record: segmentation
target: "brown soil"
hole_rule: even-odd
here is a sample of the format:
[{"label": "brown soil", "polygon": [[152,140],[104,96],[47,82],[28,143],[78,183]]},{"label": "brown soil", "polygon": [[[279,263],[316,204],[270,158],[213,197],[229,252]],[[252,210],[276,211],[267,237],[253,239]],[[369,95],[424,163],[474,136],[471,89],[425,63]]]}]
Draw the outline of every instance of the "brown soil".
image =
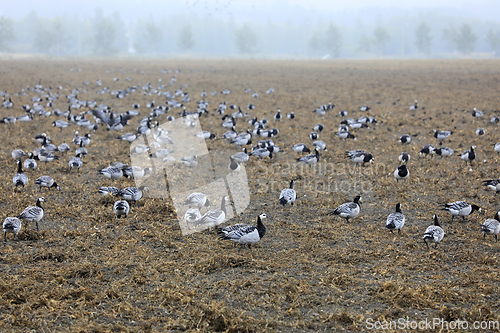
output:
[{"label": "brown soil", "polygon": [[[156,331],[225,331],[229,332],[367,330],[366,320],[423,320],[438,317],[448,321],[500,320],[498,256],[500,245],[479,232],[481,223],[499,209],[494,193],[481,186],[481,180],[497,178],[498,157],[492,147],[500,138],[497,126],[489,123],[489,117],[500,114],[498,104],[500,72],[499,61],[330,61],[318,62],[286,61],[0,61],[0,88],[12,95],[41,81],[44,87],[64,87],[55,108],[67,109],[66,95],[75,87],[88,90],[77,97],[106,104],[118,112],[128,111],[137,101],[141,112],[122,133],[134,131],[141,117],[149,113],[146,102],[164,103],[164,97],[133,93],[123,99],[95,94],[97,77],[112,90],[162,80],[172,92],[185,83],[192,100],[186,107],[193,111],[203,89],[208,93],[211,114],[201,120],[202,127],[221,137],[225,131],[214,109],[225,100],[245,108],[250,103],[257,104],[250,116],[266,117],[281,133],[273,140],[282,150],[273,161],[252,159],[246,164],[252,201],[243,214],[226,223],[253,223],[260,212],[268,214],[266,236],[250,250],[241,250],[204,232],[182,237],[171,201],[144,198],[126,219],[116,221],[112,208],[115,198],[102,198],[96,193],[98,186],[133,186],[133,181],[122,179],[113,183],[95,172],[113,161],[129,162],[129,144],[116,139],[117,133],[100,128],[92,137],[88,156],[80,172],[67,173],[69,156],[27,172],[30,185],[19,191],[13,191],[12,178],[16,168],[10,152],[17,147],[29,152],[38,146],[33,135],[45,132],[58,144],[71,141],[74,131],[87,132],[73,125],[61,132],[50,125],[57,117],[37,118],[29,124],[1,125],[0,177],[2,218],[18,215],[40,195],[34,181],[39,175],[52,175],[63,191],[44,190],[46,214],[37,233],[33,224],[24,224],[18,240],[0,243],[0,326],[2,331],[80,331],[85,332]],[[320,137],[328,146],[317,169],[299,166],[290,146],[301,141],[313,146],[308,134],[317,122],[326,125]],[[379,123],[356,131],[357,141],[343,141],[335,136],[344,108],[353,119],[365,115],[375,116]],[[432,135],[432,129],[453,130],[453,135],[442,143],[456,151],[450,158],[418,158],[418,153],[424,144],[440,144]],[[451,224],[449,214],[439,210],[439,204],[464,199],[483,208],[485,215],[472,214],[465,223],[457,219]],[[364,201],[360,215],[349,223],[327,212],[361,193]],[[437,212],[447,235],[437,249],[427,249],[421,237]],[[356,169],[343,156],[350,149],[363,149],[375,155],[375,164]],[[393,235],[383,226],[399,201],[407,221],[400,235]],[[397,184],[393,176],[401,151],[411,153],[409,180]],[[299,197],[295,206],[279,207],[278,195],[293,177]],[[13,96],[14,109],[0,109],[0,116],[24,114],[21,107],[36,95],[30,90],[28,96]],[[477,145],[477,157],[470,170],[458,156],[472,145]],[[272,118],[278,108],[285,114],[294,110],[297,119],[274,124]],[[210,150],[238,150],[223,140],[207,141]],[[310,111],[331,101],[337,108],[322,117]],[[167,85],[174,73],[160,74],[163,69],[181,69],[175,86]],[[396,140],[403,134],[418,134],[409,145],[402,146]],[[473,106],[485,111],[485,116],[476,120],[471,116]],[[210,96],[210,91],[233,90],[229,96]],[[260,93],[256,100],[243,91],[247,87]],[[485,127],[488,133],[481,137],[474,134],[477,127]],[[249,124],[240,120],[236,129],[243,132]],[[416,98],[420,109],[414,111],[407,110]],[[359,112],[360,105],[371,105],[371,112]],[[264,94],[269,87],[276,89],[272,95]]]}]

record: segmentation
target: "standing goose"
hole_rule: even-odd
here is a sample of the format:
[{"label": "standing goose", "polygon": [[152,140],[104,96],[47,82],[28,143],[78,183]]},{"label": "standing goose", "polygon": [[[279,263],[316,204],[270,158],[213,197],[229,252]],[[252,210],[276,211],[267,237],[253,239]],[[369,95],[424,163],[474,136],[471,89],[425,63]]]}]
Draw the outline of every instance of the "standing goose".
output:
[{"label": "standing goose", "polygon": [[260,214],[257,218],[257,226],[250,226],[242,224],[231,226],[226,228],[218,229],[217,231],[220,238],[226,240],[230,240],[237,243],[241,244],[239,251],[247,245],[251,250],[251,245],[257,243],[264,237],[266,232],[266,228],[262,222],[263,218],[267,218],[267,214]]},{"label": "standing goose", "polygon": [[274,120],[276,121],[280,121],[282,118],[281,111],[279,108],[277,112],[274,116]]},{"label": "standing goose", "polygon": [[200,209],[204,206],[208,207],[209,205],[210,207],[210,203],[208,199],[205,194],[197,192],[192,192],[186,199],[183,204],[186,205],[191,208],[193,207],[199,209]]},{"label": "standing goose", "polygon": [[67,152],[71,150],[70,146],[66,143],[62,143],[57,147],[59,152],[60,152],[64,155]]},{"label": "standing goose", "polygon": [[283,205],[283,208],[286,204],[290,204],[293,206],[294,203],[296,199],[296,192],[293,188],[294,182],[293,178],[290,182],[290,187],[282,190],[280,195],[279,202],[279,203]]},{"label": "standing goose", "polygon": [[116,218],[121,219],[124,215],[125,219],[128,215],[130,208],[128,203],[124,200],[119,200],[121,201],[116,201],[113,206],[113,210],[116,216]]},{"label": "standing goose", "polygon": [[107,178],[114,180],[120,179],[123,175],[123,172],[121,168],[117,167],[108,167],[97,171],[103,175]]},{"label": "standing goose", "polygon": [[196,222],[207,227],[207,231],[209,232],[209,228],[213,226],[217,226],[221,224],[224,220],[226,216],[226,207],[225,205],[226,197],[223,197],[221,201],[221,208],[208,211]]},{"label": "standing goose", "polygon": [[81,154],[77,154],[76,156],[71,158],[69,162],[69,166],[68,173],[71,172],[71,169],[76,168],[78,172],[79,170],[83,164],[82,160],[81,159]]},{"label": "standing goose", "polygon": [[475,159],[476,155],[474,151],[476,148],[476,146],[472,146],[470,150],[468,150],[464,151],[461,155],[461,159],[465,161],[467,165],[467,162],[471,163],[474,159]]},{"label": "standing goose", "polygon": [[500,219],[499,212],[498,211],[495,215],[494,219],[487,219],[483,224],[481,227],[481,232],[483,232],[483,239],[485,239],[487,233],[488,234],[494,235],[496,243],[497,241],[498,243],[498,235],[500,231]]},{"label": "standing goose", "polygon": [[24,168],[27,169],[35,170],[37,168],[37,164],[34,158],[33,157],[33,153],[31,152],[29,152],[28,155],[29,158],[24,161]]},{"label": "standing goose", "polygon": [[7,217],[4,221],[3,223],[4,241],[7,241],[6,233],[12,233],[14,234],[14,238],[18,237],[18,234],[21,229],[22,224],[20,219],[16,217]]},{"label": "standing goose", "polygon": [[38,177],[35,181],[35,184],[40,186],[40,191],[41,193],[42,187],[50,188],[54,187],[59,191],[60,191],[60,187],[57,184],[52,177],[48,176],[40,176],[42,177]]},{"label": "standing goose", "polygon": [[13,179],[13,183],[15,187],[19,186],[23,186],[23,187],[27,184],[28,180],[28,178],[26,174],[22,171],[22,163],[19,159],[17,162],[18,169],[17,167],[17,172],[14,176]]},{"label": "standing goose", "polygon": [[410,161],[411,157],[408,153],[404,152],[403,152],[399,155],[398,159],[401,165],[401,163],[408,163]]},{"label": "standing goose", "polygon": [[79,147],[78,147],[76,151],[76,155],[80,155],[80,157],[84,157],[87,156],[88,152],[86,148],[84,147],[83,146],[83,141],[80,141]]},{"label": "standing goose", "polygon": [[489,180],[483,181],[483,186],[488,186],[491,190],[495,191],[495,197],[500,191],[500,179],[496,179],[492,180]]},{"label": "standing goose", "polygon": [[24,151],[20,149],[15,149],[17,150],[13,150],[11,154],[13,158],[17,161],[22,159],[26,155]]},{"label": "standing goose", "polygon": [[239,152],[231,156],[231,160],[232,160],[238,163],[244,163],[248,161],[249,160],[249,156],[247,153],[247,149],[245,148],[243,148],[243,152]]},{"label": "standing goose", "polygon": [[143,196],[143,191],[148,191],[147,187],[141,186],[143,187],[136,188],[138,187],[128,187],[118,191],[115,196],[119,196],[128,201],[134,201],[135,203],[135,207],[137,207],[137,201],[139,201]]},{"label": "standing goose", "polygon": [[36,222],[36,226],[38,232],[39,229],[39,221],[43,218],[44,214],[44,209],[41,205],[41,203],[46,201],[47,200],[43,197],[39,197],[37,201],[36,206],[29,206],[26,208],[24,210],[17,218],[21,220],[24,220],[28,222]]},{"label": "standing goose", "polygon": [[320,161],[320,157],[318,149],[315,149],[315,154],[310,154],[301,158],[297,159],[297,161],[312,165],[317,163]]},{"label": "standing goose", "polygon": [[396,210],[388,216],[386,223],[386,228],[388,228],[393,234],[393,230],[398,230],[398,234],[399,234],[405,223],[405,217],[401,212],[401,205],[399,202],[396,206]]},{"label": "standing goose", "polygon": [[407,168],[406,164],[401,164],[403,165],[398,166],[394,173],[394,177],[395,177],[397,181],[402,180],[407,180],[410,174],[408,169]]},{"label": "standing goose", "polygon": [[432,241],[435,243],[435,248],[437,248],[438,243],[441,242],[445,234],[438,221],[438,217],[439,216],[435,215],[433,217],[434,221],[434,225],[428,226],[424,234],[423,239],[426,244],[426,245],[429,249],[429,246],[427,242],[427,240]]},{"label": "standing goose", "polygon": [[341,205],[334,210],[329,213],[331,215],[340,215],[341,217],[346,219],[346,222],[349,222],[349,219],[352,218],[356,217],[360,212],[361,198],[360,196],[356,196],[352,202],[345,203]]},{"label": "standing goose", "polygon": [[479,206],[470,204],[465,201],[456,201],[456,202],[444,204],[445,205],[440,205],[442,206],[441,210],[446,210],[450,213],[452,217],[451,221],[453,221],[454,217],[457,216],[462,216],[464,223],[465,221],[465,217],[468,216],[477,210],[481,214],[482,210]]}]

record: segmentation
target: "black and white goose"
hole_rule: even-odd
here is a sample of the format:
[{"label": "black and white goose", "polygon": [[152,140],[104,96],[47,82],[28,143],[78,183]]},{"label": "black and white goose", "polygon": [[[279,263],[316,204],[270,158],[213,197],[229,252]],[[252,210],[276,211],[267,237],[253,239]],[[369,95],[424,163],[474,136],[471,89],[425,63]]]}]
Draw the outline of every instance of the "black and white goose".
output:
[{"label": "black and white goose", "polygon": [[81,154],[79,154],[76,156],[71,158],[69,162],[69,167],[68,172],[71,172],[72,169],[75,168],[79,171],[83,163],[81,159]]},{"label": "black and white goose", "polygon": [[62,132],[63,129],[69,126],[69,123],[66,122],[62,120],[57,120],[53,122],[52,125],[54,127],[60,128],[61,132]]},{"label": "black and white goose", "polygon": [[124,200],[129,201],[134,201],[135,203],[135,207],[137,207],[137,201],[138,201],[142,198],[143,198],[144,191],[148,191],[148,187],[142,186],[138,188],[136,187],[128,187],[118,191],[115,195],[118,196],[122,197]]},{"label": "black and white goose", "polygon": [[52,139],[45,134],[47,133],[41,133],[43,134],[39,134],[35,135],[35,141],[41,144],[45,144],[53,142],[52,141]]},{"label": "black and white goose", "polygon": [[348,151],[346,154],[347,156],[350,160],[351,161],[356,164],[362,163],[362,165],[369,162],[369,163],[373,163],[374,161],[374,157],[370,154],[363,150],[356,150],[352,151]]},{"label": "black and white goose", "polygon": [[206,207],[210,206],[210,203],[206,195],[202,193],[198,192],[192,192],[186,199],[183,203],[184,205],[188,205],[189,208],[195,208],[200,209],[205,206]]},{"label": "black and white goose", "polygon": [[35,180],[35,184],[40,186],[40,191],[41,193],[42,187],[49,188],[49,189],[53,187],[57,189],[59,191],[61,190],[57,183],[56,183],[52,177],[48,176],[40,176]]},{"label": "black and white goose", "polygon": [[356,140],[356,137],[352,134],[347,131],[340,131],[335,133],[337,137],[338,137],[345,140],[346,139],[351,139]]},{"label": "black and white goose", "polygon": [[257,226],[252,226],[241,224],[236,225],[217,229],[217,232],[220,238],[226,240],[230,240],[237,243],[241,244],[239,251],[247,245],[251,250],[251,245],[255,244],[261,240],[265,236],[266,232],[266,228],[262,222],[263,219],[267,218],[267,214],[260,214],[257,218]]},{"label": "black and white goose", "polygon": [[290,119],[294,119],[295,117],[295,116],[294,112],[289,112],[291,113],[287,113],[287,118]]},{"label": "black and white goose", "polygon": [[300,153],[306,153],[310,152],[310,149],[303,143],[297,143],[299,144],[295,144],[291,147],[295,152]]},{"label": "black and white goose", "polygon": [[362,202],[360,196],[356,196],[352,202],[345,203],[341,205],[334,210],[329,213],[331,215],[338,215],[341,217],[346,219],[346,222],[349,222],[349,219],[352,218],[356,217],[360,212],[360,206]]},{"label": "black and white goose", "polygon": [[121,168],[117,167],[111,167],[111,166],[106,168],[98,170],[98,174],[99,173],[105,176],[106,178],[114,180],[121,179],[119,178],[123,177],[123,172]]},{"label": "black and white goose", "polygon": [[481,136],[485,134],[486,134],[486,130],[483,128],[478,128],[475,133],[477,133],[475,134]]},{"label": "black and white goose", "polygon": [[23,150],[19,149],[14,149],[11,154],[13,158],[17,161],[21,160],[26,154]]},{"label": "black and white goose", "polygon": [[451,131],[446,131],[434,130],[434,137],[440,140],[443,140],[447,138],[454,133]]},{"label": "black and white goose", "polygon": [[91,134],[88,133],[86,134],[82,137],[80,138],[81,142],[81,146],[88,146],[90,144],[91,140]]},{"label": "black and white goose", "polygon": [[322,141],[315,141],[314,143],[313,141],[313,145],[317,151],[322,150],[327,151],[326,144]]},{"label": "black and white goose", "polygon": [[274,120],[276,121],[280,121],[281,120],[283,116],[281,115],[281,111],[279,108],[277,112],[274,116]]},{"label": "black and white goose", "polygon": [[500,142],[499,142],[495,144],[494,147],[495,152],[500,153]]},{"label": "black and white goose", "polygon": [[261,158],[268,157],[271,159],[273,158],[272,149],[271,151],[270,147],[266,147],[268,148],[258,148],[254,150],[249,154],[252,156],[254,156],[261,159]]},{"label": "black and white goose", "polygon": [[314,132],[311,132],[309,137],[310,137],[311,140],[317,140],[319,138],[319,134],[318,133],[313,131]]},{"label": "black and white goose", "polygon": [[473,111],[472,112],[472,116],[476,118],[482,117],[484,114],[483,112],[478,110],[474,107]]},{"label": "black and white goose", "polygon": [[370,107],[365,105],[366,106],[361,106],[360,109],[360,111],[365,111],[363,112],[370,111],[371,109]]},{"label": "black and white goose", "polygon": [[471,214],[475,211],[482,212],[482,209],[478,206],[474,204],[472,205],[468,203],[465,201],[457,201],[455,202],[449,203],[442,205],[440,206],[442,206],[441,210],[446,210],[450,213],[452,217],[451,221],[453,221],[454,217],[457,216],[462,216],[464,223],[465,221],[465,217],[470,215]]},{"label": "black and white goose", "polygon": [[417,101],[416,99],[413,105],[410,105],[409,110],[412,111],[417,109],[418,107]]},{"label": "black and white goose", "polygon": [[43,218],[44,214],[44,209],[41,205],[42,202],[46,202],[47,201],[44,197],[40,197],[37,201],[36,206],[29,206],[26,208],[24,210],[17,218],[28,222],[36,222],[36,226],[38,232],[39,229],[39,221]]},{"label": "black and white goose", "polygon": [[425,145],[421,150],[420,149],[419,156],[425,156],[430,155],[432,156],[435,152],[436,148],[432,145],[428,144],[429,145]]},{"label": "black and white goose", "polygon": [[320,133],[324,129],[324,125],[320,124],[316,124],[313,128],[313,131],[316,132]]},{"label": "black and white goose", "polygon": [[231,140],[237,137],[238,136],[237,132],[236,132],[234,127],[233,126],[231,130],[224,133],[222,137],[223,139],[227,139]]},{"label": "black and white goose", "polygon": [[24,162],[24,168],[27,169],[35,170],[37,168],[37,164],[35,160],[32,152],[29,152],[28,155],[28,160],[27,158]]},{"label": "black and white goose", "polygon": [[130,208],[128,202],[124,200],[119,200],[121,201],[116,201],[113,206],[113,210],[115,214],[117,219],[119,219],[123,217],[124,215],[125,219],[127,217],[130,210]]},{"label": "black and white goose", "polygon": [[65,143],[61,143],[57,148],[58,148],[58,151],[62,153],[63,154],[64,154],[72,149],[70,147],[69,145]]},{"label": "black and white goose", "polygon": [[398,142],[402,143],[403,144],[409,144],[411,141],[411,136],[407,134],[404,135],[403,135],[399,138]]},{"label": "black and white goose", "polygon": [[98,193],[104,196],[109,195],[107,194],[116,195],[118,193],[119,189],[116,187],[100,187],[98,191]]},{"label": "black and white goose", "polygon": [[493,235],[495,239],[496,242],[498,242],[498,235],[500,232],[500,215],[499,217],[500,212],[496,212],[494,219],[487,219],[481,226],[481,232],[483,232],[483,239],[485,239],[487,233],[488,234]]},{"label": "black and white goose", "polygon": [[467,165],[468,161],[470,164],[476,157],[475,151],[474,151],[476,148],[476,146],[472,146],[469,150],[464,151],[461,155],[461,159],[465,161]]},{"label": "black and white goose", "polygon": [[397,181],[402,180],[407,180],[410,174],[409,170],[407,168],[406,164],[401,164],[403,165],[398,166],[394,173],[394,177],[395,177]]},{"label": "black and white goose", "polygon": [[397,203],[395,211],[388,216],[386,223],[386,228],[390,230],[392,234],[394,230],[398,230],[398,234],[399,234],[405,223],[405,216],[402,214],[401,209],[401,204]]},{"label": "black and white goose", "polygon": [[500,118],[496,116],[493,116],[490,120],[491,123],[496,124],[500,122]]},{"label": "black and white goose", "polygon": [[438,243],[440,243],[444,237],[445,233],[443,229],[441,227],[438,220],[438,216],[436,214],[433,216],[434,224],[428,227],[427,228],[423,236],[423,239],[426,244],[426,245],[429,249],[428,241],[431,241],[435,243],[435,248],[437,248]]},{"label": "black and white goose", "polygon": [[181,159],[180,163],[190,168],[193,168],[199,165],[198,164],[197,156],[186,156]]},{"label": "black and white goose", "polygon": [[236,171],[237,172],[241,170],[240,164],[231,157],[230,158],[230,164],[228,166],[228,170],[232,171]]},{"label": "black and white goose", "polygon": [[403,152],[399,155],[398,159],[401,165],[401,163],[408,163],[410,161],[411,157],[408,153],[404,152]]},{"label": "black and white goose", "polygon": [[435,153],[438,155],[442,157],[447,157],[451,156],[454,152],[454,150],[448,147],[441,147],[437,149],[436,148]]},{"label": "black and white goose", "polygon": [[244,163],[248,161],[249,160],[249,156],[247,153],[247,149],[245,148],[243,148],[243,152],[239,152],[231,156],[231,160],[233,160],[237,163]]},{"label": "black and white goose", "polygon": [[221,208],[208,211],[197,221],[197,223],[206,226],[209,233],[209,228],[211,227],[220,225],[224,220],[226,216],[226,197],[223,197],[221,201]]},{"label": "black and white goose", "polygon": [[296,192],[293,188],[294,182],[295,181],[291,179],[289,188],[285,189],[282,190],[280,195],[279,202],[281,204],[284,206],[287,204],[291,204],[293,206],[294,203],[296,199]]},{"label": "black and white goose", "polygon": [[487,180],[483,181],[483,186],[488,186],[491,190],[495,191],[495,197],[500,191],[500,179],[496,179],[492,180]]},{"label": "black and white goose", "polygon": [[320,160],[319,150],[317,149],[315,149],[315,154],[310,154],[308,155],[297,159],[297,161],[312,165],[318,163]]},{"label": "black and white goose", "polygon": [[22,163],[19,159],[17,162],[17,171],[13,178],[13,183],[16,188],[19,186],[20,186],[24,187],[27,183],[28,182],[28,178],[26,174],[23,172],[22,167]]},{"label": "black and white goose", "polygon": [[7,241],[7,237],[6,234],[8,233],[12,233],[14,234],[14,238],[17,238],[19,233],[21,229],[22,224],[20,219],[16,217],[7,217],[4,221],[3,223],[4,241]]},{"label": "black and white goose", "polygon": [[127,133],[117,137],[119,139],[124,140],[122,141],[132,142],[137,139],[137,135],[133,133]]}]

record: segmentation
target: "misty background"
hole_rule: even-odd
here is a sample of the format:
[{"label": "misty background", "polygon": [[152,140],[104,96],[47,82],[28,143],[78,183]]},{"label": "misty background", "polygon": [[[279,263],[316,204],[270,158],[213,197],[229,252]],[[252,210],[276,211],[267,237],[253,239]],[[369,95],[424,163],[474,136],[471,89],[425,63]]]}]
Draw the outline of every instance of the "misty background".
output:
[{"label": "misty background", "polygon": [[298,59],[321,58],[491,58],[500,56],[500,20],[497,16],[500,11],[500,1],[480,0],[473,3],[469,1],[405,1],[383,0],[379,1],[359,0],[344,1],[268,0],[197,0],[171,1],[149,0],[117,1],[78,0],[74,1],[44,0],[36,1],[19,0],[2,4],[0,11],[0,53],[7,55],[42,55],[52,57],[123,57],[160,58],[164,57]]}]

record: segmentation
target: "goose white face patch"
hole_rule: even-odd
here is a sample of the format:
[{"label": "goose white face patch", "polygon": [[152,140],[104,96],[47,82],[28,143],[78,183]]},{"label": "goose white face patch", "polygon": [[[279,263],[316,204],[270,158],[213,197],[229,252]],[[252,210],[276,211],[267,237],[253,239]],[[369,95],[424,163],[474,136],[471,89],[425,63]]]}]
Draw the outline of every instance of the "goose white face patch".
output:
[{"label": "goose white face patch", "polygon": [[[231,171],[227,167],[231,157],[236,151],[208,151],[205,139],[196,134],[203,133],[197,114],[183,117],[162,124],[152,129],[149,134],[139,137],[131,143],[130,148],[131,166],[153,170],[142,178],[135,178],[136,187],[147,186],[149,191],[144,193],[145,197],[164,199],[171,197],[174,204],[174,212],[166,212],[165,219],[177,217],[181,228],[182,234],[185,235],[204,230],[214,225],[213,221],[205,223],[208,219],[199,219],[185,218],[188,209],[193,208],[183,203],[192,192],[199,192],[205,194],[208,200],[208,204],[199,208],[202,217],[210,211],[212,216],[215,210],[222,210],[221,201],[225,196],[225,222],[243,211],[250,202],[250,194],[246,172],[244,165],[240,164],[238,169]],[[162,157],[156,157],[155,152],[162,149],[167,149],[171,152],[167,161]],[[147,145],[152,149],[138,154],[136,146]],[[196,158],[197,163],[188,165],[181,161]],[[188,216],[198,216],[197,212]]]}]

